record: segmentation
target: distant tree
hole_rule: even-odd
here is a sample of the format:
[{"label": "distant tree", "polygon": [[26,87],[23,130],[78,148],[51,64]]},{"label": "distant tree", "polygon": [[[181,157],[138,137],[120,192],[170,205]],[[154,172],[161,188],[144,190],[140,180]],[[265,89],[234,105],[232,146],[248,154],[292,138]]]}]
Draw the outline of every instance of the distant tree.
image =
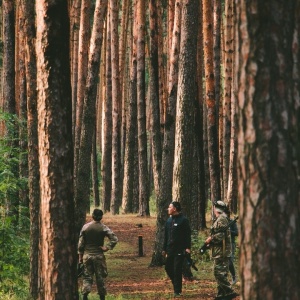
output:
[{"label": "distant tree", "polygon": [[14,4],[14,0],[3,0],[2,7],[3,5],[3,73],[3,94],[4,104],[3,111],[8,113],[15,114],[16,112],[15,89],[15,17],[14,10],[15,8]]},{"label": "distant tree", "polygon": [[181,34],[180,47],[178,84],[176,113],[175,144],[173,175],[173,199],[181,202],[186,214],[190,218],[192,214],[192,199],[193,151],[193,147],[195,138],[194,129],[194,101],[197,97],[196,80],[196,70],[197,36],[198,20],[199,4],[198,0],[183,0],[182,5]]},{"label": "distant tree", "polygon": [[103,37],[104,26],[107,9],[107,0],[97,0],[95,6],[94,20],[90,44],[88,60],[88,67],[84,97],[80,146],[78,165],[77,178],[75,190],[76,220],[76,226],[78,234],[80,229],[85,221],[86,207],[89,202],[90,190],[91,157],[92,149],[92,140],[95,128],[96,120],[96,106],[97,84],[100,67],[100,62]]},{"label": "distant tree", "polygon": [[[4,0],[2,4],[3,6],[3,106],[2,108],[4,112],[13,115],[17,115],[18,113],[16,100],[15,65],[15,54],[16,56],[15,47],[15,4],[13,0]],[[10,215],[15,216],[15,226],[18,222],[19,211],[19,197],[18,193],[12,191],[9,196],[7,204]],[[17,141],[18,131],[18,127],[16,123],[15,126],[10,126],[9,128],[5,128],[3,134],[5,134],[10,142],[12,147],[18,147]],[[14,169],[12,170],[15,176],[17,176],[19,172],[19,166],[16,165]]]},{"label": "distant tree", "polygon": [[129,37],[129,27],[130,19],[131,1],[127,0],[123,0],[121,10],[122,11],[121,16],[120,36],[119,41],[119,82],[121,91],[120,116],[121,121],[120,130],[120,138],[121,142],[120,144],[121,150],[120,148],[121,163],[122,167],[120,176],[121,184],[121,193],[123,190],[123,185],[124,161],[125,154],[126,134],[126,126],[128,102],[129,76],[129,61],[130,51],[126,50],[130,48],[128,45],[132,37]]},{"label": "distant tree", "polygon": [[222,139],[222,144],[223,148],[222,155],[222,172],[221,180],[223,188],[223,197],[228,203],[227,195],[228,187],[229,167],[230,153],[230,149],[231,121],[231,104],[233,89],[232,90],[233,76],[233,59],[234,49],[233,28],[234,24],[233,13],[233,0],[225,0],[225,16],[224,39],[224,88],[223,107],[222,105],[223,113],[222,112],[223,119],[223,125],[222,127],[223,131],[220,135],[220,139]]},{"label": "distant tree", "polygon": [[[17,32],[19,33],[16,37],[17,42],[16,51],[16,77],[15,81],[16,83],[16,101],[18,108],[18,115],[20,120],[25,126],[19,126],[18,134],[19,138],[20,157],[19,170],[19,174],[20,178],[28,178],[28,171],[27,140],[27,130],[26,126],[27,114],[27,104],[26,85],[25,62],[25,31],[24,33],[25,25],[25,21],[24,10],[21,9],[21,0],[17,2],[16,14],[17,14],[16,22]],[[29,216],[29,210],[27,210],[29,207],[28,188],[26,184],[20,190],[19,195],[20,207],[25,209],[28,213],[27,215]]]},{"label": "distant tree", "polygon": [[106,24],[106,50],[105,65],[106,69],[105,74],[105,97],[103,105],[103,136],[102,159],[101,167],[102,181],[102,203],[104,211],[109,211],[110,209],[112,182],[112,129],[112,96],[111,73],[111,38],[110,23],[110,19],[108,16]]},{"label": "distant tree", "polygon": [[74,51],[79,50],[75,53],[73,53],[74,57],[74,62],[76,69],[77,72],[73,75],[77,80],[72,88],[76,90],[75,99],[73,100],[75,107],[76,113],[75,117],[74,130],[74,183],[76,187],[78,163],[80,147],[80,143],[82,123],[83,106],[84,98],[84,94],[86,82],[88,61],[88,56],[91,26],[90,24],[91,10],[91,0],[85,0],[81,2],[81,6],[79,34],[79,39],[78,43],[74,43]]},{"label": "distant tree", "polygon": [[199,229],[203,229],[206,228],[206,218],[207,196],[208,192],[206,190],[205,162],[205,154],[204,147],[205,149],[204,137],[206,132],[205,105],[204,100],[203,77],[203,37],[202,6],[201,2],[199,9],[198,35],[197,44],[197,81],[198,103],[196,104],[195,115],[196,141],[198,153],[198,173],[199,183],[197,184],[199,196],[199,204],[197,209],[199,218],[198,223]]},{"label": "distant tree", "polygon": [[121,179],[120,181],[121,170],[120,133],[121,94],[119,72],[119,38],[118,29],[119,21],[118,17],[119,13],[117,0],[110,0],[109,4],[110,12],[111,47],[111,58],[112,80],[112,190],[111,197],[110,210],[112,214],[118,214],[121,203],[120,199],[121,193]]},{"label": "distant tree", "polygon": [[147,159],[147,143],[146,120],[146,109],[145,86],[145,2],[136,0],[134,5],[136,6],[137,10],[137,80],[137,102],[138,134],[138,147],[139,169],[139,214],[142,216],[147,216],[150,214],[149,207],[149,198],[150,194],[149,187],[149,179]]},{"label": "distant tree", "polygon": [[33,299],[37,299],[38,294],[39,268],[39,250],[40,222],[39,218],[40,208],[40,192],[39,179],[40,175],[39,171],[38,148],[38,136],[37,129],[38,125],[37,112],[37,73],[36,66],[35,43],[36,32],[35,27],[35,1],[22,0],[20,3],[20,7],[24,13],[25,22],[24,29],[26,56],[25,64],[26,80],[27,110],[27,127],[28,161],[28,181],[29,197],[30,219],[30,293]]},{"label": "distant tree", "polygon": [[166,210],[169,204],[172,200],[173,167],[174,159],[175,137],[176,106],[178,82],[178,67],[180,48],[181,13],[181,6],[180,1],[176,1],[174,12],[175,12],[173,33],[172,38],[172,44],[170,56],[170,64],[168,88],[168,95],[167,108],[164,129],[162,153],[162,162],[159,191],[156,201],[157,216],[156,227],[156,232],[154,248],[152,257],[151,266],[162,265],[162,258],[161,254],[164,237],[164,233],[165,223],[168,217]]},{"label": "distant tree", "polygon": [[218,154],[218,147],[217,122],[218,118],[217,113],[217,105],[215,95],[214,64],[213,66],[213,18],[211,2],[210,0],[202,0],[203,10],[203,34],[204,56],[205,84],[205,95],[207,126],[208,152],[209,170],[210,178],[211,200],[213,202],[219,200],[221,195],[220,190],[220,172]]},{"label": "distant tree", "polygon": [[[70,40],[71,72],[71,76],[72,98],[72,111],[73,133],[73,137],[75,142],[75,131],[76,113],[77,91],[78,69],[78,58],[79,40],[80,18],[81,6],[82,0],[73,0],[69,1],[70,9],[70,34],[71,38]],[[74,159],[76,162],[76,154],[74,151]],[[74,174],[74,181],[76,181],[76,174]],[[75,166],[74,170],[77,168]],[[76,142],[73,143],[76,145]]]},{"label": "distant tree", "polygon": [[[91,160],[92,186],[93,193],[94,205],[95,207],[99,207],[100,203],[99,187],[98,168],[97,150],[96,139],[96,130],[95,128],[93,139],[92,149]],[[89,212],[90,207],[91,206],[87,205],[87,211]]]},{"label": "distant tree", "polygon": [[149,0],[149,12],[150,40],[149,75],[149,111],[150,127],[152,146],[152,158],[153,168],[154,190],[157,196],[159,192],[159,187],[161,172],[162,148],[162,142],[160,120],[160,112],[159,89],[159,84],[158,47],[159,47],[158,40],[158,3],[154,0]]},{"label": "distant tree", "polygon": [[41,252],[39,263],[41,267],[39,293],[38,299],[78,299],[78,292],[77,279],[74,275],[76,271],[77,256],[76,249],[73,189],[73,158],[71,85],[69,57],[69,22],[67,1],[49,1],[45,0],[36,2],[36,22],[37,30],[36,49],[37,57],[38,123],[40,178],[41,199],[40,216],[41,223],[40,238],[40,246]]},{"label": "distant tree", "polygon": [[299,48],[300,2],[295,0],[285,1],[268,0],[261,2],[241,0],[236,2],[237,12],[236,30],[238,37],[236,66],[238,105],[238,160],[239,182],[240,250],[241,299],[300,299],[299,275],[300,271],[299,249],[300,245],[300,186],[299,182],[300,166],[300,138],[299,73],[300,69]]},{"label": "distant tree", "polygon": [[139,175],[134,172],[135,163],[135,159],[137,160],[135,153],[137,142],[136,134],[137,132],[137,72],[136,49],[137,31],[135,18],[131,16],[131,25],[133,33],[132,36],[131,54],[130,73],[129,89],[128,112],[126,120],[127,124],[124,160],[124,166],[123,189],[122,207],[125,213],[130,213],[134,212],[134,186],[135,178]]}]

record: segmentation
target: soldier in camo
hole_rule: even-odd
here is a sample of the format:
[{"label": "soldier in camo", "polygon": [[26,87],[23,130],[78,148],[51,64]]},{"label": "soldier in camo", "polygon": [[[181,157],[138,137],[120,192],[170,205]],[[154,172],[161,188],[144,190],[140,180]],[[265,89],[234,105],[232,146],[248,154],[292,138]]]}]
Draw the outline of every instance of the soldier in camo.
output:
[{"label": "soldier in camo", "polygon": [[[93,220],[82,227],[80,234],[78,246],[79,262],[84,264],[83,283],[83,287],[82,291],[83,295],[83,300],[87,300],[93,284],[93,276],[95,275],[98,293],[100,297],[100,300],[105,300],[106,291],[104,282],[104,278],[108,276],[107,271],[106,261],[104,253],[105,252],[114,248],[118,241],[118,239],[114,233],[105,225],[101,221],[103,214],[102,210],[98,209],[95,209],[92,214]],[[110,240],[104,247],[104,240],[106,236]]]},{"label": "soldier in camo", "polygon": [[214,212],[216,219],[212,225],[211,236],[208,237],[205,242],[206,244],[210,244],[212,251],[212,257],[214,260],[214,275],[216,279],[218,286],[218,293],[214,300],[226,300],[233,299],[238,295],[232,289],[228,280],[229,262],[229,258],[231,255],[231,241],[230,228],[225,232],[219,232],[228,225],[228,219],[225,213],[226,207],[225,203],[221,201],[217,201],[214,206]]}]

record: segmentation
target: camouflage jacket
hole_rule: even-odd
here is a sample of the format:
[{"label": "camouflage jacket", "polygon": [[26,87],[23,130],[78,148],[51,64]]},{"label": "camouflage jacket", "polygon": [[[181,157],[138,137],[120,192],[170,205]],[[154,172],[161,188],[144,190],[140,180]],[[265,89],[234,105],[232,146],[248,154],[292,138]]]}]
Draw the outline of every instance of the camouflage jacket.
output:
[{"label": "camouflage jacket", "polygon": [[229,222],[227,217],[224,213],[220,215],[219,216],[214,222],[211,229],[211,235],[212,239],[211,243],[212,247],[212,256],[213,258],[226,257],[230,257],[231,255],[231,239],[230,228],[229,228],[224,232],[220,232],[227,226]]},{"label": "camouflage jacket", "polygon": [[117,236],[105,225],[99,221],[91,221],[83,226],[80,233],[78,247],[78,254],[86,254],[95,255],[103,253],[102,249],[100,247],[105,245],[103,244],[106,236],[109,240],[105,246],[110,249],[114,248],[118,241]]}]

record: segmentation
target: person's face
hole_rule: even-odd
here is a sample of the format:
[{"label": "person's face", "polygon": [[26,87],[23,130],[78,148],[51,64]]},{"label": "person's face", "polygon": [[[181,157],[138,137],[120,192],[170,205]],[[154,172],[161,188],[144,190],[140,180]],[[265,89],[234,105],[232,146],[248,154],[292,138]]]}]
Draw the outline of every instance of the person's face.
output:
[{"label": "person's face", "polygon": [[176,208],[172,205],[174,204],[170,204],[168,208],[168,213],[169,215],[173,215],[176,211]]}]

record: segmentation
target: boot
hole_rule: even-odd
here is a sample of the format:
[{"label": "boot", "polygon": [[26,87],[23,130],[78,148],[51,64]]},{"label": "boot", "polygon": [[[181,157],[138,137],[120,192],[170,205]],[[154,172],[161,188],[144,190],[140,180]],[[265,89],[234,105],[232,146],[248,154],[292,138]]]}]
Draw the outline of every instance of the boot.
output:
[{"label": "boot", "polygon": [[83,294],[83,300],[88,300],[88,294]]},{"label": "boot", "polygon": [[105,295],[100,295],[100,300],[105,300]]}]

